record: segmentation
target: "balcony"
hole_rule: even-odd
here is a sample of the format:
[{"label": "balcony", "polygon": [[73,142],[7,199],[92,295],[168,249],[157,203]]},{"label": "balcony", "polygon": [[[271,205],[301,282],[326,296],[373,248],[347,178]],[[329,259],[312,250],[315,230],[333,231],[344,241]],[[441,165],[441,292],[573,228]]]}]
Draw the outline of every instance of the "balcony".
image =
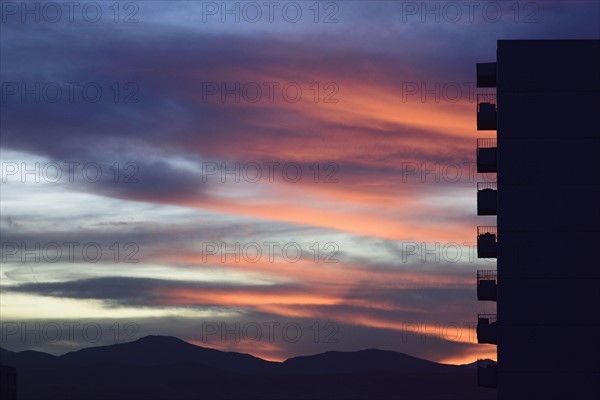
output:
[{"label": "balcony", "polygon": [[497,226],[477,226],[477,244],[478,258],[497,258]]},{"label": "balcony", "polygon": [[494,62],[490,63],[477,63],[477,82],[476,86],[479,88],[486,87],[496,87],[496,68],[497,64]]},{"label": "balcony", "polygon": [[497,182],[479,182],[477,185],[477,215],[497,215]]},{"label": "balcony", "polygon": [[479,301],[497,301],[497,272],[494,270],[477,270],[477,297]]},{"label": "balcony", "polygon": [[478,343],[483,344],[497,344],[497,329],[496,314],[478,314],[477,335]]},{"label": "balcony", "polygon": [[480,173],[497,172],[497,142],[496,138],[478,138],[477,141],[477,172]]},{"label": "balcony", "polygon": [[478,360],[477,365],[477,372],[478,384],[479,386],[495,388],[497,387],[497,365],[493,361],[489,360]]},{"label": "balcony", "polygon": [[477,130],[497,130],[497,119],[496,94],[477,94]]}]

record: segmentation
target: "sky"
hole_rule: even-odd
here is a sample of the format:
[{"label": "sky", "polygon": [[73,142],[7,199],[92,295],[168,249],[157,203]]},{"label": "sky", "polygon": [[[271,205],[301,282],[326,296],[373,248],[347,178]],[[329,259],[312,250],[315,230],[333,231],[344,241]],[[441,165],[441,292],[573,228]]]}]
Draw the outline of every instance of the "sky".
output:
[{"label": "sky", "polygon": [[84,347],[127,342],[150,334],[175,336],[198,345],[248,353],[274,361],[331,350],[388,349],[443,363],[465,363],[496,356],[495,346],[476,344],[477,313],[495,313],[495,304],[476,300],[476,270],[494,270],[496,261],[476,258],[476,226],[495,225],[495,217],[476,216],[476,182],[494,181],[495,176],[474,173],[476,139],[496,134],[475,130],[476,95],[494,90],[475,88],[475,63],[495,61],[496,40],[600,38],[600,3],[596,1],[444,2],[365,1],[229,2],[177,1],[17,2],[1,1],[0,6],[0,121],[1,193],[0,346],[10,350],[36,349],[57,355]]}]

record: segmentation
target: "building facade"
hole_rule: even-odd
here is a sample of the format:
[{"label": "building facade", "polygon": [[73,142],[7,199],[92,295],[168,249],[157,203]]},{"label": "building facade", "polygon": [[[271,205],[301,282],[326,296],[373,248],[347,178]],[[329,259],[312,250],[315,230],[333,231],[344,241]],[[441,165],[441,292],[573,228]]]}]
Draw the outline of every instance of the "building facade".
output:
[{"label": "building facade", "polygon": [[10,366],[0,365],[0,400],[16,400],[17,396],[17,375],[16,368]]},{"label": "building facade", "polygon": [[477,129],[491,133],[477,140],[477,171],[496,175],[496,181],[477,184],[478,215],[496,215],[496,226],[478,226],[478,253],[480,258],[497,258],[497,271],[478,271],[478,300],[496,301],[497,314],[479,315],[477,331],[479,342],[497,344],[497,367],[485,366],[479,369],[479,384],[497,387],[499,400],[542,399],[600,399],[600,262],[593,251],[600,243],[600,40],[499,40],[496,63],[477,64],[477,87],[493,88],[478,96]]}]

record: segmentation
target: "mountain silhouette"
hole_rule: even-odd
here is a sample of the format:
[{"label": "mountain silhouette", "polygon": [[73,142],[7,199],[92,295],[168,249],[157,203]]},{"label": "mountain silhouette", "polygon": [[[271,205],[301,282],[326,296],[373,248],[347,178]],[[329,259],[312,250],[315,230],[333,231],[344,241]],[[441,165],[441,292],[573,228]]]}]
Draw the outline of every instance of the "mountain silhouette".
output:
[{"label": "mountain silhouette", "polygon": [[461,367],[436,363],[406,355],[398,352],[371,349],[353,352],[346,352],[332,351],[312,356],[302,356],[289,359],[282,364],[286,372],[319,374],[334,373],[371,373],[378,372],[411,373],[456,372],[462,371]]},{"label": "mountain silhouette", "polygon": [[10,351],[0,348],[0,364],[14,366],[19,368],[23,367],[26,368],[32,366],[39,368],[49,366],[55,366],[58,357],[45,353],[31,350],[18,352],[18,353]]},{"label": "mountain silhouette", "polygon": [[476,371],[466,366],[444,365],[395,352],[370,349],[352,352],[332,351],[311,356],[293,357],[282,363],[266,361],[248,354],[221,351],[194,345],[174,337],[160,336],[148,336],[132,342],[88,348],[56,356],[34,351],[11,352],[0,348],[0,363],[17,367],[18,399],[66,399],[107,400],[136,399],[150,400],[175,399],[254,399],[258,400],[377,399],[443,399],[495,399],[495,392],[476,386]]},{"label": "mountain silhouette", "polygon": [[467,364],[462,364],[459,366],[475,369],[479,367],[497,366],[497,362],[493,360],[489,359],[485,359],[477,361]]},{"label": "mountain silhouette", "polygon": [[61,364],[65,366],[75,366],[92,365],[100,363],[120,363],[125,364],[148,365],[183,363],[197,363],[206,365],[214,368],[240,372],[251,372],[256,373],[269,371],[273,367],[273,363],[250,355],[233,352],[226,352],[194,345],[174,337],[162,336],[147,336],[133,342],[97,347],[88,348],[66,354],[60,357]]}]

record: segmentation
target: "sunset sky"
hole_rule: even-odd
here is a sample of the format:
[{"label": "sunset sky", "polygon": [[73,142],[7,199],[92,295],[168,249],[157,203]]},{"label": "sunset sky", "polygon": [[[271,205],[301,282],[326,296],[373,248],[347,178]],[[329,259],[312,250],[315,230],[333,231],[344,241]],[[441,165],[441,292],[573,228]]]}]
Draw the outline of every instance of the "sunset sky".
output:
[{"label": "sunset sky", "polygon": [[476,270],[496,268],[493,260],[478,259],[474,251],[477,225],[495,225],[495,217],[476,217],[476,183],[496,178],[474,173],[476,137],[493,137],[496,132],[476,132],[476,93],[494,93],[475,88],[475,63],[494,60],[498,39],[600,38],[600,3],[596,1],[499,2],[419,2],[386,1],[288,2],[212,2],[190,1],[83,2],[72,10],[60,4],[3,2],[0,9],[1,133],[1,347],[11,350],[34,349],[59,354],[83,347],[134,340],[149,334],[173,335],[198,345],[248,353],[271,360],[332,350],[389,349],[439,362],[462,363],[495,356],[495,345],[477,345],[474,329],[478,313],[495,313],[495,305],[476,300]]}]

